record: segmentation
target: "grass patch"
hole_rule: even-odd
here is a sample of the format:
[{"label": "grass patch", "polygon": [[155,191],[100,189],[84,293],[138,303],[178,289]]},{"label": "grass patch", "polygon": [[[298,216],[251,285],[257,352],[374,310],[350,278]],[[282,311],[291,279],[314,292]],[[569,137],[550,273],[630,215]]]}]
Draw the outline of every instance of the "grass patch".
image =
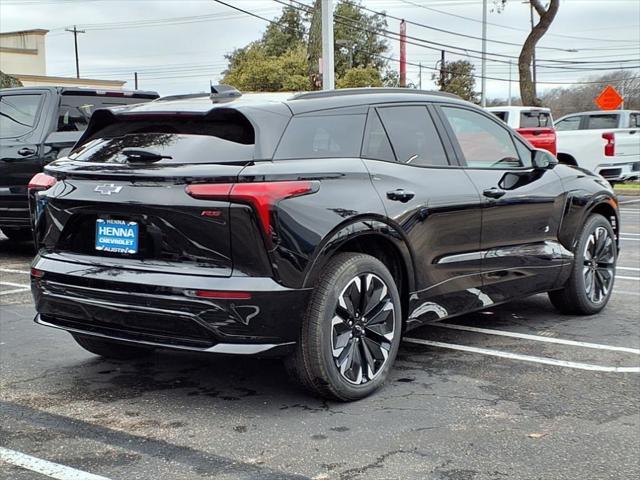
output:
[{"label": "grass patch", "polygon": [[617,194],[625,194],[640,195],[640,182],[631,182],[627,183],[619,184],[615,185],[614,189]]}]

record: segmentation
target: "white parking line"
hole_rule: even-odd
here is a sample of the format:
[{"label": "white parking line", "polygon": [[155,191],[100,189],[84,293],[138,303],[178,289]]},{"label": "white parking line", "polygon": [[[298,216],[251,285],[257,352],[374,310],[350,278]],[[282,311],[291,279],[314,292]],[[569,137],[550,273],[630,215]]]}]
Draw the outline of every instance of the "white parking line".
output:
[{"label": "white parking line", "polygon": [[628,233],[622,232],[621,235],[639,236],[640,236],[640,233]]},{"label": "white parking line", "polygon": [[635,199],[631,200],[626,200],[618,203],[622,205],[623,204],[636,203],[640,202],[640,199]]},{"label": "white parking line", "polygon": [[640,296],[640,292],[629,291],[623,290],[614,289],[613,294],[620,294],[629,295]]},{"label": "white parking line", "polygon": [[109,480],[107,477],[96,475],[76,469],[44,460],[19,452],[5,448],[0,447],[0,460],[13,465],[59,480]]},{"label": "white parking line", "polygon": [[15,287],[25,288],[30,289],[30,285],[28,284],[21,284],[12,282],[0,281],[0,285]]},{"label": "white parking line", "polygon": [[621,237],[621,241],[622,240],[626,242],[627,241],[640,241],[640,238]]},{"label": "white parking line", "polygon": [[640,277],[625,276],[619,275],[615,275],[615,278],[618,279],[627,280],[631,280],[640,281]]},{"label": "white parking line", "polygon": [[636,271],[640,271],[640,268],[634,267],[630,267],[616,266],[616,270],[625,270]]},{"label": "white parking line", "polygon": [[519,354],[497,350],[454,344],[433,341],[414,338],[404,338],[405,342],[448,349],[456,350],[503,358],[563,367],[583,370],[604,372],[627,373],[640,373],[640,366],[636,367],[613,367],[566,361],[557,359]]},{"label": "white parking line", "polygon": [[565,339],[539,336],[508,331],[481,328],[454,324],[435,322],[431,322],[429,325],[443,328],[480,333],[484,334],[516,338],[542,342],[567,345],[586,348],[623,352],[640,355],[640,349],[625,347],[611,346],[607,345],[583,342]]},{"label": "white parking line", "polygon": [[30,271],[21,270],[6,268],[0,268],[0,272],[6,273],[10,273],[27,274],[27,275],[30,274]]},{"label": "white parking line", "polygon": [[18,293],[22,292],[26,292],[30,290],[29,288],[18,288],[20,289],[16,289],[0,291],[0,296]]}]

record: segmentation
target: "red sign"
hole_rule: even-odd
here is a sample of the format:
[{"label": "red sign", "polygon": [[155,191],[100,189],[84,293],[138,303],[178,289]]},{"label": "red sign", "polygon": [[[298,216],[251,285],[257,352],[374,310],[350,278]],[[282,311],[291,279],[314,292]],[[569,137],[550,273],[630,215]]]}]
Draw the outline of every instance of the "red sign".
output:
[{"label": "red sign", "polygon": [[595,100],[596,105],[602,110],[613,110],[618,109],[623,102],[623,98],[614,87],[608,84],[600,94]]}]

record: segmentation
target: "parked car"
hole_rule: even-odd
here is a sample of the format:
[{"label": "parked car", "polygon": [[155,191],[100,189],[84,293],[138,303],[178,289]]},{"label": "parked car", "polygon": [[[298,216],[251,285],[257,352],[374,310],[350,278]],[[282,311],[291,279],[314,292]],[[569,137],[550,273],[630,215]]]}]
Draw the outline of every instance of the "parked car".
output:
[{"label": "parked car", "polygon": [[502,107],[490,107],[486,109],[494,114],[512,128],[522,135],[533,147],[546,150],[556,156],[557,151],[556,132],[553,125],[553,120],[551,112],[549,108],[519,106],[506,106]]},{"label": "parked car", "polygon": [[640,178],[640,111],[626,110],[617,110],[613,111],[604,111],[582,112],[563,116],[555,122],[558,138],[558,159],[563,163],[580,166],[598,174],[612,182],[619,182]]},{"label": "parked car", "polygon": [[96,112],[80,141],[69,156],[51,163],[30,183],[30,202],[39,250],[30,270],[38,324],[69,331],[80,345],[94,354],[117,358],[138,357],[158,348],[241,355],[281,355],[293,377],[317,395],[342,400],[354,400],[372,393],[387,379],[404,331],[428,323],[545,291],[560,310],[577,314],[595,314],[607,304],[613,286],[618,244],[619,218],[615,194],[602,178],[559,163],[549,152],[532,148],[495,116],[454,96],[401,89],[348,89],[299,94],[286,101],[193,97]]},{"label": "parked car", "polygon": [[27,194],[27,184],[34,174],[41,171],[44,165],[69,151],[85,129],[92,113],[96,108],[144,102],[159,98],[156,92],[99,91],[94,89],[51,87],[26,87],[0,90],[0,230],[11,239],[21,240],[31,238]]}]

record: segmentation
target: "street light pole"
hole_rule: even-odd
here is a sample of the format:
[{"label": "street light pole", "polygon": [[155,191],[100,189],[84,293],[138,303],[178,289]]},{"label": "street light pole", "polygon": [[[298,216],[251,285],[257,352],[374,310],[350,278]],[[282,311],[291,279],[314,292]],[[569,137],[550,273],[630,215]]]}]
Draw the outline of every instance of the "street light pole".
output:
[{"label": "street light pole", "polygon": [[481,106],[486,108],[486,48],[487,26],[487,0],[483,0],[482,25],[482,52],[481,75]]},{"label": "street light pole", "polygon": [[322,76],[323,90],[335,89],[334,51],[333,15],[333,0],[322,0],[321,4],[322,34],[322,66],[323,74]]}]

